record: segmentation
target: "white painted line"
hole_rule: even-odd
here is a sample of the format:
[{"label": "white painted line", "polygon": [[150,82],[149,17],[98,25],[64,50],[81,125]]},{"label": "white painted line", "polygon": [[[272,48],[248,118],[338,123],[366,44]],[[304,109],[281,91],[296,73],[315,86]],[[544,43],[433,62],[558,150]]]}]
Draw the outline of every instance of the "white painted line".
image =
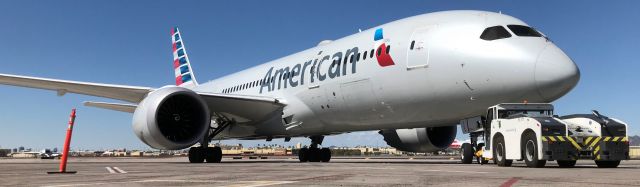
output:
[{"label": "white painted line", "polygon": [[122,170],[121,169],[117,167],[114,167],[112,168],[120,173],[123,173],[121,174],[128,173],[126,171]]},{"label": "white painted line", "polygon": [[117,173],[110,167],[104,167],[109,171],[107,172],[114,174],[112,173]]},{"label": "white painted line", "polygon": [[[155,180],[150,180],[128,181],[117,182],[113,182],[91,183],[84,183],[68,184],[52,185],[46,187],[63,187],[86,186],[109,185],[120,184],[141,183],[164,182],[171,182],[194,183],[207,183],[212,184],[210,183],[233,182],[239,182],[237,181],[227,181],[205,180]],[[227,186],[228,187],[232,186],[253,187],[257,187],[274,185],[294,183],[298,181],[243,181],[250,184],[243,183],[245,184],[238,184]]]},{"label": "white painted line", "polygon": [[173,179],[175,180],[169,179],[148,179],[150,180],[132,181],[133,182],[142,183],[161,182],[172,182],[195,183],[212,183],[229,182],[231,181],[226,181],[218,180],[220,181],[214,180],[187,180]]},{"label": "white painted line", "polygon": [[246,181],[251,183],[249,184],[238,184],[223,186],[224,187],[259,187],[266,186],[277,185],[294,183],[297,181],[248,181]]}]

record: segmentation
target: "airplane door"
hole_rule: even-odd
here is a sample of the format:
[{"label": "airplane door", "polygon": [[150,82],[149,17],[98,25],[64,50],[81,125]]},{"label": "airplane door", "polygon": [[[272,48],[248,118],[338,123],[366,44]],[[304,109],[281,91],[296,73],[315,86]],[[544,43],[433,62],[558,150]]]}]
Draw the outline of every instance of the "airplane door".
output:
[{"label": "airplane door", "polygon": [[430,54],[429,55],[430,50],[429,45],[430,38],[429,31],[435,27],[433,26],[426,26],[428,27],[417,28],[413,33],[410,40],[410,45],[408,50],[407,63],[407,70],[410,70],[420,68],[424,68],[428,67]]}]

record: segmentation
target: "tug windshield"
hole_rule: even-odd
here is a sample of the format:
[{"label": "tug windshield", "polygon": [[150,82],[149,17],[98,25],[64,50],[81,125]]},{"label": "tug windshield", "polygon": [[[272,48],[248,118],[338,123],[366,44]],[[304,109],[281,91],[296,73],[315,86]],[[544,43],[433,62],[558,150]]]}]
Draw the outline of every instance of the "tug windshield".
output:
[{"label": "tug windshield", "polygon": [[548,117],[553,115],[553,112],[549,110],[500,110],[498,114],[500,119],[501,118],[508,118],[527,117]]}]

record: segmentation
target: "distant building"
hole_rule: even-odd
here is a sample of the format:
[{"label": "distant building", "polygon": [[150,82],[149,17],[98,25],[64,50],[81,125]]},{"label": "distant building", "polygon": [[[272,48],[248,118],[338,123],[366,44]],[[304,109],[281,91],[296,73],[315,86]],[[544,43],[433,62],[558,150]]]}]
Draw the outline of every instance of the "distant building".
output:
[{"label": "distant building", "polygon": [[0,149],[0,157],[7,157],[10,152],[11,154],[11,149]]},{"label": "distant building", "polygon": [[37,158],[39,154],[40,153],[28,152],[20,152],[16,153],[13,153],[11,156],[14,158]]},{"label": "distant building", "polygon": [[22,152],[26,149],[22,146],[21,146],[18,148],[18,152]]}]

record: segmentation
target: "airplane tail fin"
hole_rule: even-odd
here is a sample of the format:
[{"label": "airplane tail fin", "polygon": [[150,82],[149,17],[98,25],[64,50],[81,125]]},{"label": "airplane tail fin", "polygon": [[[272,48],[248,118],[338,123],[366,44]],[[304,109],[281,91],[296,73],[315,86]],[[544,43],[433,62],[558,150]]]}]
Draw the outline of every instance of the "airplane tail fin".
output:
[{"label": "airplane tail fin", "polygon": [[174,60],[173,65],[174,63],[175,78],[177,86],[186,87],[192,87],[198,85],[198,84],[193,73],[192,67],[191,67],[188,55],[187,55],[183,40],[177,26],[171,29],[172,43],[172,48]]}]

